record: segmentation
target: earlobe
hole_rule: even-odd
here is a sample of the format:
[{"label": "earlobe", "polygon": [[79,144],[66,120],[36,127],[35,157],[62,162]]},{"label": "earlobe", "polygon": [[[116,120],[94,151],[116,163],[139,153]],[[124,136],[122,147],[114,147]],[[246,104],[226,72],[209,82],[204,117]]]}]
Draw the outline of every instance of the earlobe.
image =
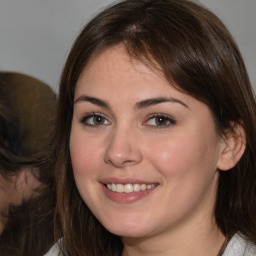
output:
[{"label": "earlobe", "polygon": [[232,122],[234,123],[231,123],[232,127],[232,131],[230,128],[225,134],[223,140],[223,145],[224,145],[219,159],[217,168],[222,171],[226,171],[234,167],[238,162],[242,156],[245,150],[246,146],[246,138],[245,133],[243,128],[240,124],[236,123]]}]

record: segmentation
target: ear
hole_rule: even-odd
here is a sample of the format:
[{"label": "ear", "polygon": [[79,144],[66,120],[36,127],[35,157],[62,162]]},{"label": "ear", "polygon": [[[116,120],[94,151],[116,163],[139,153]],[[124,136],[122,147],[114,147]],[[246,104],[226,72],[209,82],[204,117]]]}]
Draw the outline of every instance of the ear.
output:
[{"label": "ear", "polygon": [[[42,184],[40,182],[35,175],[38,174],[39,170],[38,168],[26,167],[22,167],[19,172],[19,173],[16,178],[15,189],[24,197],[22,198],[27,200],[33,196],[37,195],[39,193],[35,190]],[[32,173],[32,168],[34,172]],[[36,174],[34,174],[35,171]]]},{"label": "ear", "polygon": [[244,130],[244,129],[240,124],[233,122],[231,124],[232,129],[229,128],[225,133],[222,139],[223,140],[220,158],[219,159],[217,167],[220,170],[225,171],[230,169],[234,167],[240,159],[242,156],[245,150],[246,146],[246,136]]}]

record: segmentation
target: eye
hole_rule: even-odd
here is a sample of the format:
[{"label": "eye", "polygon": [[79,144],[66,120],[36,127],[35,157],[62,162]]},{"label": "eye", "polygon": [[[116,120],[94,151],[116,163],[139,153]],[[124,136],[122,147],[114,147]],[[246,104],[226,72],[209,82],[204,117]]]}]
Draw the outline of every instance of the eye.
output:
[{"label": "eye", "polygon": [[94,114],[90,114],[83,117],[80,122],[86,125],[87,126],[93,126],[95,127],[104,125],[108,125],[110,124],[110,120],[109,122],[105,117],[100,114],[92,113]]},{"label": "eye", "polygon": [[176,124],[176,121],[172,118],[169,116],[158,114],[151,116],[145,123],[146,126],[151,126],[155,128],[163,128],[168,127],[172,125]]}]

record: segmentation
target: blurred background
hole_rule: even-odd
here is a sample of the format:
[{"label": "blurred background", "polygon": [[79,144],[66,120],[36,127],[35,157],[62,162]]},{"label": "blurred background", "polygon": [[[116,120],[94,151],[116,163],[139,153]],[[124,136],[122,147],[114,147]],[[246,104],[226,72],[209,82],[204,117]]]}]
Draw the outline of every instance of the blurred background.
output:
[{"label": "blurred background", "polygon": [[[0,70],[16,71],[31,75],[47,83],[56,91],[57,91],[60,74],[70,48],[74,40],[84,24],[98,12],[109,4],[115,2],[112,0],[9,0],[0,0]],[[204,5],[217,14],[229,29],[236,40],[239,46],[243,56],[253,85],[256,91],[256,0],[198,0]]]}]

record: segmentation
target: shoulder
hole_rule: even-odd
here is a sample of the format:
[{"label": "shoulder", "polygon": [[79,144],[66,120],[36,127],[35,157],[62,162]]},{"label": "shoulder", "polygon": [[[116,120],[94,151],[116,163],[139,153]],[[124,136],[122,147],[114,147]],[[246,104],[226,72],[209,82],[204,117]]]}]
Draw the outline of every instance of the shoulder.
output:
[{"label": "shoulder", "polygon": [[256,245],[250,242],[243,238],[243,236],[239,234],[235,234],[228,244],[223,256],[255,256],[256,254]]}]

